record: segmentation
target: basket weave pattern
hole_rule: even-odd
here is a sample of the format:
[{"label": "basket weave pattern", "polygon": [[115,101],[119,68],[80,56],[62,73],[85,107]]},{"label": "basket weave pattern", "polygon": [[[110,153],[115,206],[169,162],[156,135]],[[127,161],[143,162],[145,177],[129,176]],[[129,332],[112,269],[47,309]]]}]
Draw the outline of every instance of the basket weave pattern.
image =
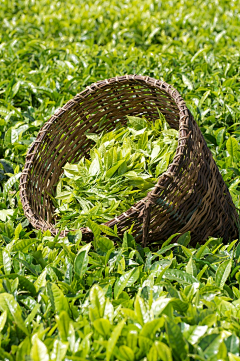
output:
[{"label": "basket weave pattern", "polygon": [[[35,228],[45,230],[49,229],[54,236],[58,231],[54,225],[54,207],[50,197],[55,195],[57,182],[63,171],[62,167],[68,162],[73,163],[79,161],[83,156],[87,157],[94,142],[86,137],[86,132],[93,133],[99,133],[113,130],[119,121],[124,126],[127,122],[127,115],[138,116],[143,116],[151,122],[159,117],[158,111],[162,112],[170,126],[179,130],[179,136],[178,145],[174,159],[165,173],[161,175],[152,192],[124,213],[105,224],[110,227],[117,225],[120,234],[134,223],[133,232],[137,241],[143,240],[144,245],[163,240],[177,232],[183,233],[189,230],[192,232],[192,244],[203,241],[209,236],[222,236],[224,241],[237,236],[236,220],[237,216],[230,194],[224,182],[202,135],[200,130],[179,93],[165,82],[148,77],[137,75],[126,75],[94,83],[69,101],[50,118],[40,131],[35,141],[31,146],[27,154],[25,166],[20,181],[20,194],[25,215]],[[83,235],[87,238],[93,236],[88,228],[82,228]]]}]

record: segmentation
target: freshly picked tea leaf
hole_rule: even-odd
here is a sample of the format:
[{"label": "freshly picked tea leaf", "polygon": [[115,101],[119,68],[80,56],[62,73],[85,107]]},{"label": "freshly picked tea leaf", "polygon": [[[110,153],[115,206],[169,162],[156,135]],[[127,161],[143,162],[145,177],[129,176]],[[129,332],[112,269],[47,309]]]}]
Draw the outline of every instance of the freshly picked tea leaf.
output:
[{"label": "freshly picked tea leaf", "polygon": [[58,226],[65,229],[84,227],[89,219],[97,223],[105,223],[128,209],[138,201],[146,196],[149,191],[153,188],[159,176],[167,170],[169,164],[172,160],[176,150],[178,134],[176,130],[170,129],[163,115],[159,119],[150,123],[144,118],[129,116],[127,127],[117,127],[112,131],[100,134],[86,134],[95,144],[91,150],[89,159],[82,158],[77,165],[67,163],[64,167],[64,173],[57,186],[56,198],[58,205],[56,212],[59,219]]}]

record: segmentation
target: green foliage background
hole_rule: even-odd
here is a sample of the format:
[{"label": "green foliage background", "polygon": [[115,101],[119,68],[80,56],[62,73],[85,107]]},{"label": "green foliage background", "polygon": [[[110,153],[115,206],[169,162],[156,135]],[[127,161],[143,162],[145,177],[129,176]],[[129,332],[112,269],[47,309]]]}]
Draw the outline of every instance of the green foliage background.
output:
[{"label": "green foliage background", "polygon": [[239,258],[240,252],[236,242],[223,246],[220,240],[211,240],[207,245],[193,249],[189,245],[190,235],[186,234],[176,245],[166,244],[156,253],[136,245],[130,234],[115,244],[107,236],[116,238],[116,231],[91,226],[95,233],[93,249],[82,242],[80,233],[60,239],[32,230],[23,214],[18,191],[18,182],[27,149],[44,123],[57,109],[92,82],[118,75],[135,73],[163,79],[178,89],[199,125],[236,203],[239,208],[240,158],[239,153],[240,126],[239,115],[240,85],[240,28],[239,1],[148,1],[96,1],[2,0],[0,10],[0,240],[0,324],[1,336],[0,359],[21,361],[74,360],[223,360],[240,360],[239,351]]}]

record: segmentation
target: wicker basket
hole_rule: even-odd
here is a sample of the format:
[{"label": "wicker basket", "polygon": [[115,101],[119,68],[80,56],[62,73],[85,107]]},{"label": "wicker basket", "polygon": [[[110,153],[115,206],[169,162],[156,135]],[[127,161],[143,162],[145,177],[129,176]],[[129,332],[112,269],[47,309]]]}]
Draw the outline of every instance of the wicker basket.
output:
[{"label": "wicker basket", "polygon": [[[225,242],[237,236],[236,222],[238,217],[229,192],[202,135],[200,130],[179,93],[167,83],[146,76],[134,75],[125,75],[97,82],[88,87],[69,101],[50,118],[40,131],[35,141],[31,146],[26,157],[26,162],[20,181],[20,193],[24,211],[26,216],[35,228],[45,230],[49,229],[54,236],[58,231],[54,226],[55,221],[53,217],[54,209],[50,196],[55,194],[56,185],[62,172],[62,167],[68,162],[78,162],[82,157],[87,155],[93,144],[85,135],[86,132],[95,133],[114,129],[116,123],[126,124],[128,115],[143,116],[150,121],[159,118],[158,110],[162,112],[170,126],[179,130],[179,136],[178,145],[174,159],[165,173],[161,175],[152,192],[145,198],[134,205],[126,212],[105,224],[110,227],[117,225],[120,234],[134,223],[133,232],[137,241],[143,241],[144,246],[156,242],[164,240],[172,234],[178,232],[183,233],[190,230],[192,235],[192,244],[203,241],[209,236],[221,236]],[[91,238],[92,234],[88,227],[81,230],[85,238]]]}]

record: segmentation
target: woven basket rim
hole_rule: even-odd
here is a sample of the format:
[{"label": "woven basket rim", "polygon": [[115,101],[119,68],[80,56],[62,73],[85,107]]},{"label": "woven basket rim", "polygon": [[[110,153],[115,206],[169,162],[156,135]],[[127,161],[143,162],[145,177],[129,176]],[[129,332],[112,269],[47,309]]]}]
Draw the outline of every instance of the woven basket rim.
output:
[{"label": "woven basket rim", "polygon": [[[24,186],[27,182],[26,178],[31,170],[30,166],[41,143],[47,135],[50,128],[53,122],[60,117],[73,106],[77,103],[80,103],[96,92],[105,88],[114,83],[127,83],[131,81],[142,83],[144,83],[151,87],[155,87],[167,93],[175,103],[179,111],[179,126],[178,130],[179,134],[178,143],[178,148],[185,145],[189,136],[189,127],[184,123],[184,129],[188,135],[184,137],[180,137],[181,124],[189,117],[190,113],[185,102],[178,91],[169,84],[162,80],[158,80],[151,77],[134,74],[135,75],[128,75],[118,76],[93,83],[77,94],[62,107],[57,110],[42,127],[39,132],[35,141],[31,144],[26,156],[26,162],[20,178],[20,197],[23,205],[25,205],[24,212],[28,220],[32,223],[35,228],[44,230],[49,229],[52,234],[56,236],[59,232],[54,225],[47,222],[41,222],[33,211],[30,204],[27,190]],[[160,183],[165,184],[166,177],[173,178],[177,174],[178,168],[175,164],[176,155],[179,163],[185,154],[180,152],[177,156],[175,151],[175,155],[172,163],[170,163],[166,171],[160,175],[153,189],[150,193],[154,196],[159,190],[159,188],[166,188]],[[134,204],[133,209],[139,212],[143,210],[147,197],[146,197]],[[87,226],[83,228],[79,228],[85,233],[93,233]],[[62,231],[60,235],[65,236],[70,231],[75,231],[73,230],[68,230],[66,231]],[[122,216],[120,215],[112,220],[112,221],[117,220]],[[129,211],[132,207],[130,209],[124,212],[122,215]],[[111,223],[110,221],[104,224]],[[49,226],[46,228],[46,223]]]}]

